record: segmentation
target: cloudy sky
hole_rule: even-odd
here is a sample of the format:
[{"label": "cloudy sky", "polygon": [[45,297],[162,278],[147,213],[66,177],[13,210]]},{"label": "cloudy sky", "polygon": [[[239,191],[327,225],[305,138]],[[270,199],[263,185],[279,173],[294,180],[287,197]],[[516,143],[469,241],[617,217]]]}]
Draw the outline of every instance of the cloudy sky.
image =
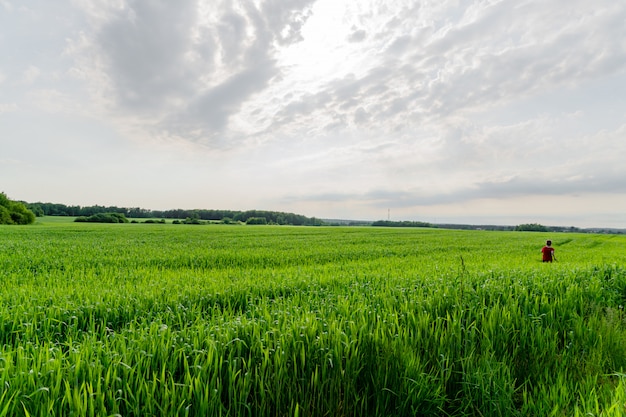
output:
[{"label": "cloudy sky", "polygon": [[156,209],[189,208],[284,210],[321,218],[414,220],[482,224],[542,223],[547,225],[626,227],[626,2],[609,0],[101,0],[0,0],[0,189],[12,199],[82,205],[110,205]]}]

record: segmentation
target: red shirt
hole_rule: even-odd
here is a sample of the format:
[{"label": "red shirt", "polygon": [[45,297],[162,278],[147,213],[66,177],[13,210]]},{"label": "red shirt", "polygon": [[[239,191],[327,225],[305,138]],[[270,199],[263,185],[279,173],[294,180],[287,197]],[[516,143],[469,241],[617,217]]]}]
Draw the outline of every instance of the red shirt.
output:
[{"label": "red shirt", "polygon": [[541,251],[542,253],[542,258],[543,262],[552,262],[553,258],[554,248],[553,248],[549,246],[544,246]]}]

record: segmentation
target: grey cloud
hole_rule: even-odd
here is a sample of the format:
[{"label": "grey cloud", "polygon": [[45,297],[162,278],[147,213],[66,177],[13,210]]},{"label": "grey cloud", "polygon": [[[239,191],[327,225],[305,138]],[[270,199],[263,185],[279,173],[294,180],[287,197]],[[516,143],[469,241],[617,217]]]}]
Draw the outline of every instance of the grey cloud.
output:
[{"label": "grey cloud", "polygon": [[605,193],[622,193],[626,192],[626,183],[619,178],[611,175],[602,175],[590,176],[579,178],[560,178],[550,177],[549,174],[542,173],[534,177],[516,177],[506,181],[492,182],[485,182],[476,184],[475,189],[470,192],[466,193],[465,198],[499,198],[504,199],[512,197],[529,195],[548,196]]},{"label": "grey cloud", "polygon": [[167,120],[162,128],[167,129],[169,125],[178,126],[180,130],[184,131],[194,125],[199,125],[201,136],[211,137],[222,131],[227,126],[229,117],[238,110],[243,100],[260,88],[264,88],[275,73],[270,65],[259,65],[259,68],[249,68],[231,77],[226,81],[211,89],[195,97],[187,107],[185,111],[178,114],[173,118]]},{"label": "grey cloud", "polygon": [[142,115],[144,120],[154,120],[153,126],[175,135],[196,137],[199,131],[213,138],[226,128],[230,118],[252,94],[262,91],[268,86],[269,80],[281,73],[273,57],[276,43],[285,45],[299,40],[301,28],[308,18],[313,0],[265,1],[256,6],[252,3],[243,3],[236,10],[230,2],[215,5],[213,12],[217,13],[217,24],[208,27],[201,17],[197,0],[174,2],[163,0],[134,0],[126,3],[124,8],[117,11],[100,29],[94,40],[102,56],[96,61],[102,65],[101,70],[109,81],[106,94],[113,98],[112,104],[119,113],[124,114],[129,110]]},{"label": "grey cloud", "polygon": [[546,180],[539,175],[537,178],[517,177],[504,181],[492,182],[488,181],[474,184],[464,189],[459,189],[452,192],[433,193],[428,190],[413,190],[375,189],[364,193],[344,192],[301,195],[287,197],[291,201],[310,201],[324,203],[346,201],[358,201],[379,208],[401,208],[453,204],[459,204],[478,199],[499,199],[504,200],[512,198],[532,195],[537,196],[558,196],[586,194],[613,193],[626,193],[626,184],[618,178],[610,176],[563,180],[558,179]]},{"label": "grey cloud", "polygon": [[360,30],[354,30],[348,37],[348,42],[359,43],[357,42],[362,42],[367,36],[367,32],[362,29],[358,29]]},{"label": "grey cloud", "polygon": [[370,115],[361,107],[360,107],[355,111],[353,119],[354,123],[358,125],[364,123],[369,120]]},{"label": "grey cloud", "polygon": [[349,77],[342,79],[336,81],[328,90],[332,91],[334,96],[339,103],[346,101],[351,102],[354,98],[358,97],[363,84],[361,80],[356,80],[353,76],[349,76]]},{"label": "grey cloud", "polygon": [[97,40],[104,54],[106,68],[112,83],[112,91],[122,109],[131,108],[135,110],[151,111],[163,107],[168,99],[184,97],[191,92],[193,87],[188,80],[195,75],[185,63],[185,56],[190,44],[190,35],[189,28],[196,24],[195,6],[197,2],[188,0],[175,3],[161,0],[148,2],[144,1],[135,1],[130,3],[128,8],[121,12],[101,30]]},{"label": "grey cloud", "polygon": [[[331,81],[319,92],[295,96],[291,95],[284,97],[287,103],[276,115],[272,123],[273,128],[279,129],[284,125],[295,123],[301,117],[315,117],[316,113],[330,114],[335,113],[344,114],[361,125],[372,117],[368,110],[363,107],[363,102],[375,96],[382,96],[390,90],[384,83],[384,79],[392,74],[392,70],[388,68],[377,68],[362,78],[357,78],[352,75]],[[346,118],[342,117],[343,125],[334,123],[326,127],[329,128],[334,126],[344,128]],[[366,114],[370,117],[365,118]]]},{"label": "grey cloud", "polygon": [[246,30],[248,25],[246,20],[243,15],[230,11],[222,16],[217,26],[217,39],[220,43],[220,50],[222,59],[226,65],[241,64],[237,61],[241,58],[241,53],[242,45],[246,42],[247,38]]},{"label": "grey cloud", "polygon": [[315,111],[323,109],[331,103],[332,97],[331,93],[325,90],[315,94],[307,94],[300,98],[296,101],[292,101],[283,108],[277,115],[274,125],[285,124],[293,122],[297,116],[309,115]]},{"label": "grey cloud", "polygon": [[386,48],[385,53],[391,57],[395,57],[399,54],[406,52],[414,41],[414,36],[404,35],[393,40],[390,45]]},{"label": "grey cloud", "polygon": [[268,32],[272,33],[272,38],[281,44],[285,45],[297,42],[302,40],[301,29],[311,15],[311,7],[315,2],[315,0],[267,0],[261,4],[262,16],[265,22],[265,27]]}]

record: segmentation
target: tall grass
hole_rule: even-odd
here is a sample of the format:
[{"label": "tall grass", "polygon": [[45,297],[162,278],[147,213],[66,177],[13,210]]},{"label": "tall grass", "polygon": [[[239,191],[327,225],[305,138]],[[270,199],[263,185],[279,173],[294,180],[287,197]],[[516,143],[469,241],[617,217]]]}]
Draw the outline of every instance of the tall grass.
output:
[{"label": "tall grass", "polygon": [[626,303],[625,237],[575,234],[551,235],[560,262],[549,265],[539,262],[539,249],[547,235],[532,233],[472,232],[402,229],[139,225],[54,225],[0,228],[0,416],[210,416],[387,416],[391,415],[490,416],[618,416],[626,414],[626,324],[623,307]]}]

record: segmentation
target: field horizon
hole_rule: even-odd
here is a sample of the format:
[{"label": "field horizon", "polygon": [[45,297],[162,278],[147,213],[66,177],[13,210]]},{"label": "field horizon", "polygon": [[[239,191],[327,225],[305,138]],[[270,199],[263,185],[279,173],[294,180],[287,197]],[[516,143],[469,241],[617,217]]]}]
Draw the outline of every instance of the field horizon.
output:
[{"label": "field horizon", "polygon": [[[626,234],[626,228],[604,227],[588,227],[580,228],[575,226],[563,227],[565,226],[543,225],[551,229],[549,233],[576,233],[609,234]],[[511,231],[518,225],[486,224],[464,224],[432,223],[433,228],[441,229],[462,230],[482,230],[498,232],[503,231]],[[375,221],[371,221],[350,219],[328,219],[320,218],[320,220],[326,223],[324,226],[339,226],[360,227],[367,226]],[[35,224],[40,225],[64,223],[72,223],[78,216],[67,216],[48,215],[36,218]],[[161,220],[163,217],[153,217],[145,218],[129,217],[128,220],[142,223],[148,220]],[[167,219],[165,223],[172,223],[175,219]]]}]

